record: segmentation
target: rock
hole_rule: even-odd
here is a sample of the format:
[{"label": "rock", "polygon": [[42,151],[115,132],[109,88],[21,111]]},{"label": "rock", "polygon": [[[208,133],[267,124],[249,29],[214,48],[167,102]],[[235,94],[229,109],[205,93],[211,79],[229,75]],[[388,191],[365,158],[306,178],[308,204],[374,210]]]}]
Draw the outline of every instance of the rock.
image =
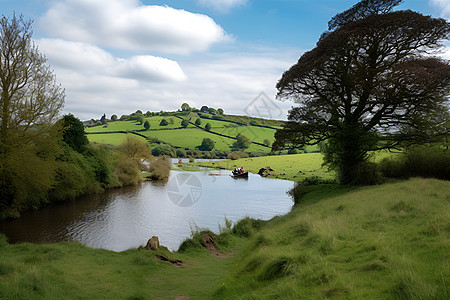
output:
[{"label": "rock", "polygon": [[152,238],[148,240],[147,244],[144,248],[144,249],[149,250],[158,250],[160,246],[159,242],[159,238],[156,236],[152,236]]},{"label": "rock", "polygon": [[269,175],[269,172],[274,171],[270,166],[265,166],[267,167],[262,167],[258,172],[259,175],[263,177],[265,177]]}]

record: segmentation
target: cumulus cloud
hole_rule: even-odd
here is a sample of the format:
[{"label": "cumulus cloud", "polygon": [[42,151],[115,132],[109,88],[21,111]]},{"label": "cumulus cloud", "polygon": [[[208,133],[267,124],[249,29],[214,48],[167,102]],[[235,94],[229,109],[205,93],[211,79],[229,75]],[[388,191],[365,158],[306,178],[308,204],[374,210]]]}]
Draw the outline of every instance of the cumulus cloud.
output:
[{"label": "cumulus cloud", "polygon": [[[47,55],[49,64],[54,68],[57,79],[66,89],[66,105],[62,113],[72,113],[83,120],[100,117],[105,113],[109,116],[113,114],[128,114],[139,109],[144,111],[177,110],[184,101],[198,108],[204,105],[224,109],[227,114],[246,114],[245,109],[262,91],[274,100],[276,91],[275,84],[285,70],[297,60],[299,51],[260,50],[250,54],[246,52],[212,53],[195,58],[190,58],[179,63],[182,67],[182,81],[173,76],[170,80],[146,80],[140,68],[144,68],[146,64],[145,57],[137,56],[126,59],[120,59],[93,46],[81,43],[71,43],[58,40],[53,41],[38,40],[41,51]],[[292,103],[278,101],[277,106],[284,110],[281,119],[285,117]],[[62,44],[65,46],[54,47],[44,43]],[[161,69],[170,69],[170,65],[160,64]],[[80,49],[84,49],[84,53],[77,53]],[[67,56],[62,55],[66,52]]]},{"label": "cumulus cloud", "polygon": [[146,51],[157,51],[167,53],[188,54],[193,52],[206,50],[214,43],[232,40],[230,36],[208,16],[201,14],[197,14],[165,6],[143,5],[137,0],[64,0],[53,3],[49,10],[39,19],[39,27],[52,36],[74,41],[83,42],[119,49]]},{"label": "cumulus cloud", "polygon": [[51,65],[58,69],[64,69],[91,75],[96,76],[100,75],[121,78],[133,79],[142,81],[161,82],[175,82],[184,80],[186,77],[183,71],[177,62],[164,58],[147,55],[133,56],[127,59],[117,58],[108,52],[90,44],[78,42],[73,42],[56,39],[41,39],[37,42],[41,50],[47,57]]},{"label": "cumulus cloud", "polygon": [[247,4],[247,0],[198,0],[199,4],[204,6],[209,7],[217,11],[224,13],[228,12],[233,8]]},{"label": "cumulus cloud", "polygon": [[444,17],[450,18],[450,1],[448,0],[430,0],[431,4],[440,8],[441,9],[442,9],[441,15]]}]

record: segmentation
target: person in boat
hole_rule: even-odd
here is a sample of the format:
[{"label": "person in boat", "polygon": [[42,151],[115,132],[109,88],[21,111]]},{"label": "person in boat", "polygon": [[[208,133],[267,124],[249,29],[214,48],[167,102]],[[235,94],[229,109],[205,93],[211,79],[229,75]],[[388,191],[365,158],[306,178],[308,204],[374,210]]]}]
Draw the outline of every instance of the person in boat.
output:
[{"label": "person in boat", "polygon": [[242,166],[239,170],[239,174],[243,174],[244,172],[243,168]]}]

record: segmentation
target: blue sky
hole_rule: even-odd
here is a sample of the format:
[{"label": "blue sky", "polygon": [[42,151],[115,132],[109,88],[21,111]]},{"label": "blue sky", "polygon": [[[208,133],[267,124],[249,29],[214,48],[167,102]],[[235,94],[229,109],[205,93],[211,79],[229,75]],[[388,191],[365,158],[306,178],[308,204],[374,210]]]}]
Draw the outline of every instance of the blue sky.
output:
[{"label": "blue sky", "polygon": [[[103,113],[120,115],[130,113],[140,109],[144,111],[177,110],[184,101],[197,108],[203,105],[224,109],[229,114],[249,114],[255,116],[285,119],[288,110],[293,104],[275,100],[275,84],[285,70],[295,63],[302,53],[312,49],[332,16],[349,8],[359,1],[353,0],[193,0],[186,1],[115,0],[0,0],[2,14],[10,16],[13,11],[34,20],[34,38],[54,70],[58,80],[66,89],[66,103],[63,113],[72,113],[81,119],[99,118]],[[409,9],[437,17],[450,18],[450,0],[406,0],[397,9]],[[262,91],[280,110],[276,115],[266,115],[260,110],[248,109]],[[450,50],[443,55],[450,60]]]}]

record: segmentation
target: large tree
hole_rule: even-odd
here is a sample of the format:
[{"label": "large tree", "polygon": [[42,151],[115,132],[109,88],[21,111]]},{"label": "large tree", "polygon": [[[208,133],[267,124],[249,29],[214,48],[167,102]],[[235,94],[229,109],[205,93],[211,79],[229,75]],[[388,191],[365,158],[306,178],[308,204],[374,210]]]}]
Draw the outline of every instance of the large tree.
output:
[{"label": "large tree", "polygon": [[65,96],[64,91],[56,81],[51,69],[46,63],[46,58],[39,52],[37,47],[32,40],[31,22],[24,20],[22,16],[18,17],[14,16],[10,18],[3,16],[0,20],[0,88],[1,92],[0,101],[0,206],[26,206],[23,201],[31,202],[40,199],[52,185],[54,180],[55,157],[58,153],[58,127],[53,125],[63,105]]},{"label": "large tree", "polygon": [[448,61],[432,56],[442,45],[442,41],[449,38],[450,25],[446,20],[434,18],[410,11],[392,11],[402,0],[363,0],[350,9],[334,17],[329,23],[329,30],[322,35],[315,48],[303,54],[295,65],[285,72],[277,84],[278,98],[292,100],[300,105],[290,110],[287,124],[275,134],[274,151],[288,146],[292,148],[324,142],[325,163],[337,170],[341,184],[352,183],[359,167],[367,160],[369,151],[406,147],[414,144],[431,142],[448,134],[450,77],[450,67]]}]

